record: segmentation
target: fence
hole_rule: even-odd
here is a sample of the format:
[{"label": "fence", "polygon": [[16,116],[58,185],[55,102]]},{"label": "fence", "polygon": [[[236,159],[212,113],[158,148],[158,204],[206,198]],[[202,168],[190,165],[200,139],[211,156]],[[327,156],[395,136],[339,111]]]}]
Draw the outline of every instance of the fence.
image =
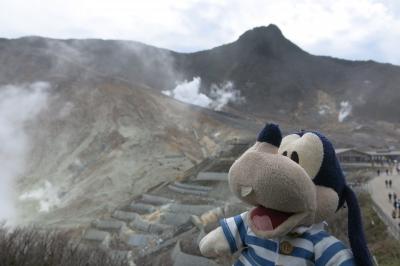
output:
[{"label": "fence", "polygon": [[390,215],[383,211],[378,204],[377,205],[373,199],[372,202],[372,207],[381,219],[386,225],[387,226],[390,233],[399,241],[400,241],[400,231],[399,226]]}]

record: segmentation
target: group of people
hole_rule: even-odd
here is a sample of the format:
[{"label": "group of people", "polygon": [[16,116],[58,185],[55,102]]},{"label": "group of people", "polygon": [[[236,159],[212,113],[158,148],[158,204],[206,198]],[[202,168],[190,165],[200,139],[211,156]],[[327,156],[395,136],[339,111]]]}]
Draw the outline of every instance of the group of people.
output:
[{"label": "group of people", "polygon": [[[393,170],[391,169],[385,169],[386,176],[393,175]],[[398,175],[400,171],[400,170],[399,166],[395,166],[397,167],[395,168],[397,173]],[[379,168],[377,171],[377,175],[380,176],[381,172],[381,171]]]},{"label": "group of people", "polygon": [[[386,188],[392,188],[392,181],[390,178],[389,180],[385,180],[385,184]],[[391,194],[390,192],[389,195]],[[389,197],[390,199],[390,196]]]},{"label": "group of people", "polygon": [[[400,199],[397,195],[396,192],[389,192],[388,195],[389,203],[390,201],[393,205],[392,216],[393,219],[400,218]],[[392,189],[392,179],[385,179],[385,187],[388,189]],[[388,169],[385,170],[387,176],[392,175],[392,171]],[[380,170],[377,170],[378,175],[380,175]],[[400,227],[400,222],[399,225]]]},{"label": "group of people", "polygon": [[393,193],[389,192],[388,197],[389,195],[389,201],[393,203],[393,206],[394,208],[392,212],[392,217],[393,219],[398,218],[400,218],[400,199],[398,198],[396,193],[394,191]]}]

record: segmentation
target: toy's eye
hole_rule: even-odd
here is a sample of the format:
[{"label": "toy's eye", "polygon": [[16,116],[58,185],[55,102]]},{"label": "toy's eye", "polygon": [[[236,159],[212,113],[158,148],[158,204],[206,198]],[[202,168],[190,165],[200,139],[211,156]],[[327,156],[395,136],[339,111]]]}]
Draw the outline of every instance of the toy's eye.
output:
[{"label": "toy's eye", "polygon": [[308,174],[310,178],[314,178],[318,173],[321,167],[323,161],[324,155],[324,149],[323,144],[320,138],[317,134],[311,132],[307,132],[301,137],[296,134],[292,134],[287,136],[283,139],[278,151],[281,154],[288,157],[295,162],[301,166]]},{"label": "toy's eye", "polygon": [[293,151],[290,157],[291,159],[292,160],[298,164],[299,164],[299,157],[297,152],[295,151]]}]

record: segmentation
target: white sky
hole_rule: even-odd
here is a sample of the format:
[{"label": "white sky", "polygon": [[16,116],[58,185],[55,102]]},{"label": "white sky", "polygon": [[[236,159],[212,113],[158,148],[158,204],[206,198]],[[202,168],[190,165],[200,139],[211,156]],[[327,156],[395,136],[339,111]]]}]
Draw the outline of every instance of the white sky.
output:
[{"label": "white sky", "polygon": [[389,62],[400,65],[400,0],[394,0],[262,0],[187,0],[161,1],[144,0],[140,1],[128,0],[115,0],[109,1],[90,0],[0,0],[0,37],[15,38],[28,35],[37,35],[56,38],[93,38],[134,40],[161,47],[183,52],[188,52],[206,49],[236,40],[245,31],[253,27],[275,23],[286,37],[310,53],[326,55],[350,59],[371,59],[382,62]]}]

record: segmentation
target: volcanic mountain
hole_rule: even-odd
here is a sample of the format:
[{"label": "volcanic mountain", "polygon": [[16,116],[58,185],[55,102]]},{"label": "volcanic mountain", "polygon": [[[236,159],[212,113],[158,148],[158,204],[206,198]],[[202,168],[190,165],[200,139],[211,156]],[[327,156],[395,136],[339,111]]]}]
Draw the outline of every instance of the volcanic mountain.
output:
[{"label": "volcanic mountain", "polygon": [[258,27],[246,32],[235,42],[208,50],[195,53],[176,56],[176,63],[179,70],[186,73],[186,77],[197,76],[202,77],[206,88],[210,83],[219,83],[223,79],[231,80],[246,99],[246,104],[236,108],[257,115],[272,114],[278,112],[294,117],[300,114],[304,121],[313,118],[312,114],[325,113],[337,113],[341,102],[349,102],[353,107],[353,115],[358,118],[398,121],[400,95],[398,91],[398,85],[400,81],[400,67],[388,64],[383,64],[370,61],[352,61],[323,56],[317,56],[309,54],[285,38],[279,29],[274,24],[267,27]]},{"label": "volcanic mountain", "polygon": [[[27,165],[16,184],[22,199],[36,199],[20,202],[21,221],[37,219],[51,223],[69,222],[82,223],[114,208],[123,201],[158,183],[176,178],[186,169],[205,158],[213,155],[223,148],[225,141],[233,138],[253,136],[262,123],[273,120],[280,123],[285,131],[306,127],[323,130],[332,136],[337,145],[371,145],[396,144],[399,136],[398,119],[400,95],[396,90],[400,80],[400,67],[368,61],[351,61],[309,54],[285,38],[275,24],[247,31],[235,42],[208,50],[194,53],[179,53],[131,41],[87,39],[83,40],[61,40],[38,37],[25,37],[17,39],[0,39],[0,88],[43,81],[49,84],[47,106],[37,117],[24,126],[30,138],[30,151],[26,157]],[[218,112],[177,101],[161,93],[166,90],[173,90],[177,84],[196,77],[201,78],[200,92],[213,99],[213,84],[220,85],[229,81],[245,100],[240,102],[231,102]],[[36,215],[32,210],[52,209],[52,213]]]},{"label": "volcanic mountain", "polygon": [[261,117],[283,114],[287,115],[286,119],[297,120],[301,123],[308,122],[315,125],[327,120],[331,122],[337,119],[342,102],[352,106],[352,114],[354,118],[369,120],[373,119],[398,122],[400,94],[396,92],[400,79],[400,67],[371,61],[352,61],[323,56],[311,55],[285,38],[277,26],[271,25],[265,27],[258,27],[244,33],[237,41],[208,50],[185,54],[162,49],[136,42],[108,40],[59,40],[36,37],[28,37],[12,40],[0,39],[0,83],[42,80],[90,80],[90,72],[106,77],[124,80],[129,83],[142,84],[160,90],[172,89],[181,81],[201,77],[201,91],[210,96],[210,84],[219,84],[231,80],[236,88],[246,100],[244,104],[230,104],[236,110]]}]

